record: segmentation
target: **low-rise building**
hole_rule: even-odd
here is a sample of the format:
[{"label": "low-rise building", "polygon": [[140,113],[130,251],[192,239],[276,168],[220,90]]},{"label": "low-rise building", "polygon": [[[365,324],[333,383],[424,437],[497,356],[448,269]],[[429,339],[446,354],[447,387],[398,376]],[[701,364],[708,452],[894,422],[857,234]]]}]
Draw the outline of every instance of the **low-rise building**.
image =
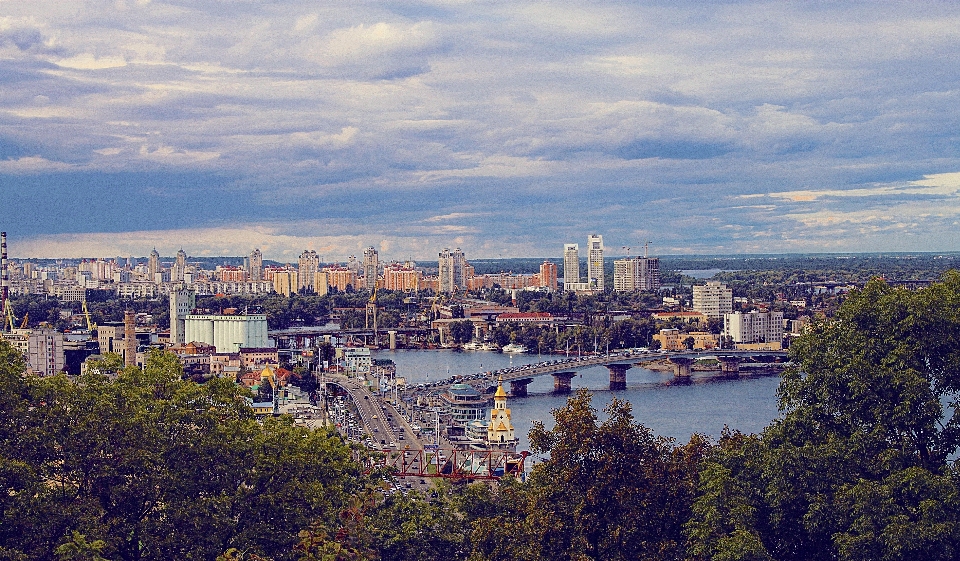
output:
[{"label": "low-rise building", "polygon": [[445,391],[440,394],[440,401],[443,412],[450,417],[453,423],[462,427],[472,421],[485,419],[485,412],[486,400],[479,391],[467,384],[453,384]]}]

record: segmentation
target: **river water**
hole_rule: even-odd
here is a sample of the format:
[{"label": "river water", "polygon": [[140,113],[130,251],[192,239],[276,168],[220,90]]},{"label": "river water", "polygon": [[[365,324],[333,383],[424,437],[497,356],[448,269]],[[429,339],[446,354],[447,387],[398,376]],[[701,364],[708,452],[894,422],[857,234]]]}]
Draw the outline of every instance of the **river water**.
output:
[{"label": "river water", "polygon": [[[672,374],[636,368],[627,371],[627,389],[618,391],[609,391],[609,371],[603,366],[583,368],[571,382],[572,388],[587,388],[593,392],[593,404],[602,419],[602,409],[615,397],[627,400],[632,404],[635,419],[658,435],[675,439],[680,443],[686,442],[696,432],[717,439],[725,426],[748,433],[758,433],[777,416],[776,394],[779,378],[775,376],[741,378],[733,380],[718,379],[705,373],[694,373],[692,384],[684,386],[671,386]],[[454,375],[467,375],[556,358],[546,355],[540,357],[535,354],[510,355],[486,351],[418,350],[373,351],[374,358],[393,360],[397,367],[397,376],[405,377],[408,384],[444,379]],[[566,396],[553,395],[553,378],[549,375],[535,378],[529,386],[527,397],[509,399],[508,406],[512,411],[512,420],[520,440],[518,450],[529,449],[527,435],[534,421],[539,419],[549,428],[553,426],[552,410],[566,404]]]}]

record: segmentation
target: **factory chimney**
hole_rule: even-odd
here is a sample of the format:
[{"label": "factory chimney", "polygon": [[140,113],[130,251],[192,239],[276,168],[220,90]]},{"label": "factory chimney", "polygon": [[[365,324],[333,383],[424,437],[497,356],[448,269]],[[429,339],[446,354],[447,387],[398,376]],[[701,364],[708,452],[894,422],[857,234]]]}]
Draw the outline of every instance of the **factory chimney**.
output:
[{"label": "factory chimney", "polygon": [[124,360],[125,366],[136,366],[137,344],[136,333],[135,329],[136,315],[134,311],[127,309],[124,315],[124,320],[125,334],[124,332],[125,345]]},{"label": "factory chimney", "polygon": [[[4,321],[4,326],[9,300],[9,282],[7,244],[7,236],[6,232],[0,232],[0,270],[0,299],[0,321]],[[14,328],[11,324],[10,329]]]}]

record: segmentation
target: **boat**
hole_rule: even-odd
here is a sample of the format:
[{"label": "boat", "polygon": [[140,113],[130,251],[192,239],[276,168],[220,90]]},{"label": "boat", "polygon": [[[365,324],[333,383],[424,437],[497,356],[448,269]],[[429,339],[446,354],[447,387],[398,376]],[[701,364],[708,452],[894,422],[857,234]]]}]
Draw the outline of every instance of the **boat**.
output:
[{"label": "boat", "polygon": [[523,345],[512,343],[502,347],[502,352],[511,354],[516,353],[525,353],[529,350]]}]

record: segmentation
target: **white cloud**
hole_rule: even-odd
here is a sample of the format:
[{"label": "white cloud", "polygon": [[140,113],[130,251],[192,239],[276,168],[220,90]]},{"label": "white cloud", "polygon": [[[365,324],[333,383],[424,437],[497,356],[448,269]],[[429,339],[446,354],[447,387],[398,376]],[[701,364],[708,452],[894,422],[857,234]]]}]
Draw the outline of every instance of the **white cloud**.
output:
[{"label": "white cloud", "polygon": [[34,174],[44,172],[52,172],[68,170],[74,168],[71,165],[63,162],[52,161],[41,157],[32,156],[15,159],[0,160],[0,173],[25,174]]},{"label": "white cloud", "polygon": [[127,63],[123,57],[117,56],[109,56],[97,57],[88,53],[84,53],[72,57],[57,60],[56,63],[59,67],[80,70],[100,70],[104,69],[124,67]]}]

